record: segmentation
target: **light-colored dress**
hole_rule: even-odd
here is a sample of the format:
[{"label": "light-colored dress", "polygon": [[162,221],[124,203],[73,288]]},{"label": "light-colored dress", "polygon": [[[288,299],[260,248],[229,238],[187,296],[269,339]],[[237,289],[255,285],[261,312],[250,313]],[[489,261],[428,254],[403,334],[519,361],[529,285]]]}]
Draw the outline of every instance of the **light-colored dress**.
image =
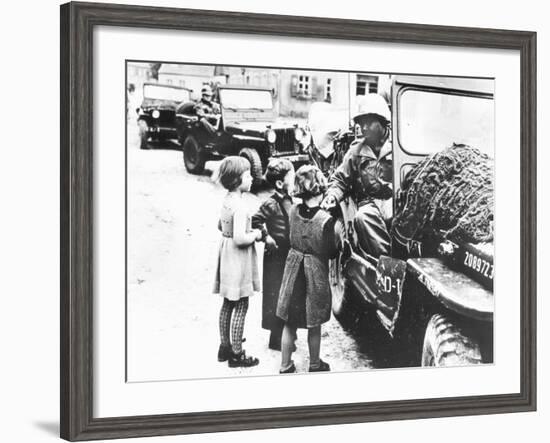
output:
[{"label": "light-colored dress", "polygon": [[220,243],[214,288],[213,292],[230,300],[236,301],[244,297],[248,297],[261,290],[259,276],[257,255],[254,243],[243,247],[238,246],[233,239],[233,220],[236,212],[243,211],[246,215],[246,232],[251,232],[251,217],[240,195],[229,192],[225,198],[222,207],[220,217],[220,228],[222,232],[222,238]]}]

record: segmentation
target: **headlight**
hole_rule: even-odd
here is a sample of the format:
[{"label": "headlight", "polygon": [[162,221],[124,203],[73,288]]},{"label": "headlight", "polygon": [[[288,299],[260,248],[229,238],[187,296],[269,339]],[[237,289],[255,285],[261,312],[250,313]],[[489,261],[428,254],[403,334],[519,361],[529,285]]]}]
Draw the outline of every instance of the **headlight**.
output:
[{"label": "headlight", "polygon": [[305,131],[301,128],[296,128],[295,131],[295,140],[299,142],[301,142],[305,135]]},{"label": "headlight", "polygon": [[159,118],[160,114],[161,113],[157,110],[153,110],[152,115],[152,117],[156,119]]},{"label": "headlight", "polygon": [[271,144],[275,143],[276,139],[276,134],[274,130],[269,130],[266,135],[266,138],[269,144],[270,142]]}]

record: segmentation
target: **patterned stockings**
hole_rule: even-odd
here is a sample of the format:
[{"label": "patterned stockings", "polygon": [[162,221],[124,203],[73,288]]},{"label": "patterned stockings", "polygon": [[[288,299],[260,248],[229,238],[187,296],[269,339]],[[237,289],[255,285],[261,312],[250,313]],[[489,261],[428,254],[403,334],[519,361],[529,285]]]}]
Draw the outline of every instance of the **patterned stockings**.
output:
[{"label": "patterned stockings", "polygon": [[242,350],[242,340],[244,329],[245,318],[249,304],[248,297],[244,297],[237,301],[231,301],[224,298],[219,318],[219,325],[221,344],[227,346],[231,345],[233,353],[240,353]]}]

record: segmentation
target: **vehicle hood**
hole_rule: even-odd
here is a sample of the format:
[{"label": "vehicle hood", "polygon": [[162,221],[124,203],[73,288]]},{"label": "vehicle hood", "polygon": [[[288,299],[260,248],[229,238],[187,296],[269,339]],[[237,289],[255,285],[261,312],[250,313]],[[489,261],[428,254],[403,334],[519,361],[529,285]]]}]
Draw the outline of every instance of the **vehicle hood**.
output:
[{"label": "vehicle hood", "polygon": [[254,135],[258,136],[262,136],[269,127],[274,130],[281,129],[286,129],[295,127],[293,124],[289,123],[273,121],[231,121],[226,123],[225,128],[226,131],[232,133],[240,133]]}]

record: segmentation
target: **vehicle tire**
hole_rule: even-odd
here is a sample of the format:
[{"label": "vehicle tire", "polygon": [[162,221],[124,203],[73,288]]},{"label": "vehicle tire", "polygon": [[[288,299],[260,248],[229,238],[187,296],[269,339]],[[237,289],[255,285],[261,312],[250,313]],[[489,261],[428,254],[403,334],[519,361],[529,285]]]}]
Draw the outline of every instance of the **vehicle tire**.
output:
[{"label": "vehicle tire", "polygon": [[438,367],[451,366],[459,366],[481,364],[482,359],[479,345],[472,339],[468,337],[446,317],[435,313],[427,324],[424,340],[422,356],[422,366],[434,366]]},{"label": "vehicle tire", "polygon": [[257,151],[253,149],[249,148],[244,148],[239,152],[239,156],[246,158],[250,162],[251,168],[251,173],[253,180],[252,189],[256,189],[262,184],[263,180],[263,172],[262,163],[259,155]]},{"label": "vehicle tire", "polygon": [[[336,258],[329,261],[329,281],[332,298],[332,311],[334,315],[345,328],[352,329],[356,327],[361,317],[357,305],[354,300],[354,289],[343,273],[343,268],[344,254],[341,247],[341,249]],[[335,231],[337,234],[337,244],[342,245],[345,238],[345,228],[343,219],[340,216],[335,223]]]},{"label": "vehicle tire", "polygon": [[188,135],[185,139],[183,145],[183,151],[184,163],[187,171],[193,174],[199,174],[203,172],[206,160],[205,154],[200,146],[198,142],[192,135]]},{"label": "vehicle tire", "polygon": [[147,126],[147,125],[146,121],[142,120],[138,120],[138,124],[140,141],[140,149],[145,150],[150,148],[148,141]]}]

